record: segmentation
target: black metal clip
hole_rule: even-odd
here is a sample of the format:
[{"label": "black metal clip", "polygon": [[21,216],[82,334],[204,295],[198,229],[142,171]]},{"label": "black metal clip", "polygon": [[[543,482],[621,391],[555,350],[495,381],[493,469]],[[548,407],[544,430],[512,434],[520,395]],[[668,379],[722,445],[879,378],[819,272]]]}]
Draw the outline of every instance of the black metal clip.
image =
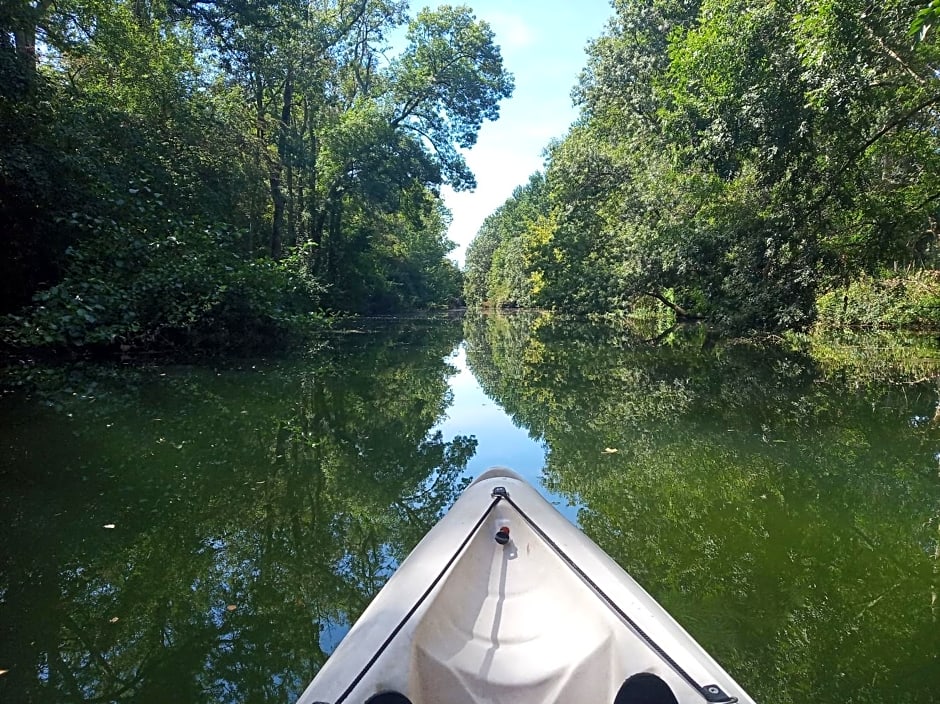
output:
[{"label": "black metal clip", "polygon": [[494,498],[504,498],[508,500],[509,496],[508,492],[504,486],[497,486],[493,488],[491,496]]}]

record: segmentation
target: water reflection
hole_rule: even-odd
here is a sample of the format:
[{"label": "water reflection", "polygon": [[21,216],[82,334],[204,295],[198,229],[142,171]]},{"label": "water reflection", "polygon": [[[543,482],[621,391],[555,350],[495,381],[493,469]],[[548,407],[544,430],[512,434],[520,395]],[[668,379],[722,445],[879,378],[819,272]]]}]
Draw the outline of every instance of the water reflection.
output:
[{"label": "water reflection", "polygon": [[[456,372],[449,380],[454,402],[440,428],[445,437],[469,432],[477,439],[477,448],[467,467],[468,474],[478,476],[490,467],[498,465],[509,467],[524,477],[537,488],[550,500],[557,500],[557,496],[546,491],[541,483],[546,451],[539,438],[517,422],[484,391],[469,365],[467,345],[463,344],[456,350],[451,360]],[[573,513],[569,511],[570,517],[574,519]]]},{"label": "water reflection", "polygon": [[0,398],[0,524],[5,545],[0,562],[0,671],[0,702],[292,702],[399,561],[454,499],[467,479],[491,464],[510,464],[536,481],[587,533],[634,575],[762,702],[872,703],[890,701],[926,704],[940,691],[940,629],[938,623],[940,496],[937,349],[889,338],[865,342],[849,338],[755,345],[712,340],[703,329],[642,330],[522,315],[375,326],[341,335],[304,360],[226,366],[34,368],[12,376],[24,385]]},{"label": "water reflection", "polygon": [[545,484],[581,506],[577,517],[584,530],[652,592],[761,702],[934,702],[940,687],[940,630],[936,622],[940,493],[936,460],[940,437],[934,416],[938,401],[936,351],[889,342],[857,347],[840,340],[755,346],[736,342],[716,343],[700,328],[654,336],[622,327],[563,322],[542,315],[469,319],[466,325],[470,364],[486,391],[547,446]]},{"label": "water reflection", "polygon": [[307,362],[245,365],[239,368],[71,369],[34,370],[32,399],[6,398],[3,410],[3,531],[5,546],[0,578],[0,670],[0,701],[200,701],[241,702],[292,701],[312,677],[348,623],[358,615],[397,564],[458,494],[476,440],[461,434],[446,441],[436,427],[450,402],[447,356],[460,339],[459,323],[410,326],[344,337]]}]

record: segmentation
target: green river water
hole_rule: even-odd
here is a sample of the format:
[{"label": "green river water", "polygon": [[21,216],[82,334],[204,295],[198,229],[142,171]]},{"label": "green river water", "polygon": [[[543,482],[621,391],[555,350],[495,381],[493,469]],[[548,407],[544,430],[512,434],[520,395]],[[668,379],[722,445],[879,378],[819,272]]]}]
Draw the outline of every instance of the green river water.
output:
[{"label": "green river water", "polygon": [[755,344],[710,339],[700,328],[669,333],[521,315],[510,317],[364,322],[291,359],[230,361],[220,365],[17,365],[6,371],[0,401],[0,702],[281,702],[291,704],[395,567],[472,478],[494,463],[520,471],[642,584],[761,704],[937,703],[940,699],[940,354],[935,341],[877,337]]}]

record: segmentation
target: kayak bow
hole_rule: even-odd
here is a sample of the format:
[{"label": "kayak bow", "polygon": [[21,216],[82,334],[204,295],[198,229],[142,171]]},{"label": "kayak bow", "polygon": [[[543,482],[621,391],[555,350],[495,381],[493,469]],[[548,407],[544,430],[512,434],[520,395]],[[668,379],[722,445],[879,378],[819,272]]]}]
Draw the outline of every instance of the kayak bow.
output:
[{"label": "kayak bow", "polygon": [[754,704],[753,700],[677,622],[618,565],[517,474],[505,468],[491,468],[469,486],[446,515],[425,536],[373,600],[301,696],[297,704],[545,704],[570,702],[628,704]]}]

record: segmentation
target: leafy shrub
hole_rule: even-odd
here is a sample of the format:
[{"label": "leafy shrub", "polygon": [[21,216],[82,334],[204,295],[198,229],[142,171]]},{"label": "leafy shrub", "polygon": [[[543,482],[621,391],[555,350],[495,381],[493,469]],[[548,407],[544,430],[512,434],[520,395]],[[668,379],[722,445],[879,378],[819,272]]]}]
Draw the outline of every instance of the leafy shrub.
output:
[{"label": "leafy shrub", "polygon": [[823,328],[920,329],[940,329],[940,271],[922,270],[910,274],[879,279],[865,277],[852,283],[846,288],[827,293],[818,300],[818,325]]},{"label": "leafy shrub", "polygon": [[[71,224],[87,232],[87,237],[67,251],[64,279],[34,296],[33,305],[20,315],[5,318],[4,338],[15,347],[38,348],[138,348],[245,349],[282,345],[306,327],[320,325],[323,317],[316,313],[319,287],[306,272],[301,253],[277,262],[267,259],[245,259],[237,253],[237,234],[223,229],[168,219],[146,203],[153,195],[141,194],[141,215],[124,225],[112,219],[74,214]],[[146,190],[135,188],[135,196]]]}]

